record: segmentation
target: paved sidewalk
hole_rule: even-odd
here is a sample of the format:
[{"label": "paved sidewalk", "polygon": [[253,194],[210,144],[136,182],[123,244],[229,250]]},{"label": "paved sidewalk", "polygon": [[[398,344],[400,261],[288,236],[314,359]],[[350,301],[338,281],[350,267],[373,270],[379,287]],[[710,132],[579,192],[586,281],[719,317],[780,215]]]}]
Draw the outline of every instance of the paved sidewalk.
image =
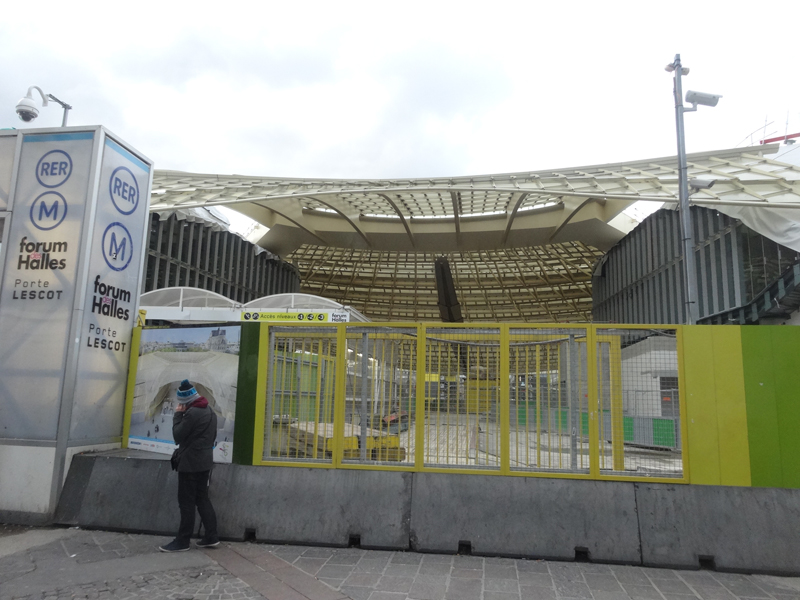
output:
[{"label": "paved sidewalk", "polygon": [[85,599],[212,600],[265,599],[272,600],[547,600],[719,600],[753,599],[768,600],[800,600],[800,579],[589,564],[491,558],[242,543],[224,543],[220,548],[171,554],[158,553],[158,545],[170,540],[164,537],[71,529],[31,529],[0,536],[0,600],[22,599],[29,600]]}]

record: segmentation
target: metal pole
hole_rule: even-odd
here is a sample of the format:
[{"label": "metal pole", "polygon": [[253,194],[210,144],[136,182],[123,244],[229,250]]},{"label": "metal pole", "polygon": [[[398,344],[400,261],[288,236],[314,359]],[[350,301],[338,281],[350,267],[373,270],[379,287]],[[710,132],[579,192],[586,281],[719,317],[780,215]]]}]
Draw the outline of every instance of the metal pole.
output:
[{"label": "metal pole", "polygon": [[362,337],[361,388],[360,427],[361,434],[360,441],[360,460],[364,463],[367,459],[367,424],[369,416],[368,406],[369,388],[369,360],[368,356],[369,352],[369,334],[365,332]]},{"label": "metal pole", "polygon": [[570,334],[567,349],[567,389],[570,430],[570,467],[574,472],[578,467],[578,433],[580,425],[580,405],[578,399],[579,384],[578,380],[577,349],[577,344],[574,334]]},{"label": "metal pole", "polygon": [[[274,382],[276,375],[276,361],[275,334],[271,326],[268,335],[267,374],[266,406],[265,413],[265,431],[264,454],[269,458],[276,456],[280,456],[280,446],[273,455],[272,445],[274,436],[275,423],[274,418],[275,414],[274,397]],[[278,423],[279,428],[282,424],[282,420],[279,416]],[[284,370],[286,364],[284,354]],[[264,460],[263,453],[261,459]]]},{"label": "metal pole", "polygon": [[684,112],[682,88],[681,82],[682,68],[679,54],[676,54],[674,64],[674,91],[679,168],[679,206],[681,221],[681,230],[683,241],[686,317],[687,324],[693,325],[699,320],[699,311],[696,267],[694,251],[694,236],[692,220],[689,205],[687,167],[683,116]]},{"label": "metal pole", "polygon": [[66,128],[67,124],[69,110],[73,107],[72,106],[62,101],[53,95],[51,94],[46,95],[49,99],[54,101],[64,108],[64,112],[62,118],[62,122],[61,126]]}]

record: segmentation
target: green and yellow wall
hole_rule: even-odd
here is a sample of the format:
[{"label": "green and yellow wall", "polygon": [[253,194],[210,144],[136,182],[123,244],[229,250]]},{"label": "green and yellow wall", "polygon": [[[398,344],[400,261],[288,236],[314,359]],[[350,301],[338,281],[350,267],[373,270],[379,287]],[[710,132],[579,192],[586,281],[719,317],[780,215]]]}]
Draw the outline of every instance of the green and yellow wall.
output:
[{"label": "green and yellow wall", "polygon": [[800,488],[800,327],[783,326],[683,326],[683,378],[687,437],[685,466],[690,484],[766,487]]}]

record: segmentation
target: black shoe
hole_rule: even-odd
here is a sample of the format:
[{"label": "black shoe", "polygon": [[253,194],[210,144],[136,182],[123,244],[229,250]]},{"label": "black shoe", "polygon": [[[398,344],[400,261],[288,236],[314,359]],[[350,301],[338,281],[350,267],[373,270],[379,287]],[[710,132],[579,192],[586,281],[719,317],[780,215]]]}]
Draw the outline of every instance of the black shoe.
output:
[{"label": "black shoe", "polygon": [[189,544],[184,545],[178,542],[178,540],[173,540],[173,541],[163,546],[158,547],[160,551],[169,553],[174,552],[179,552],[191,550]]},{"label": "black shoe", "polygon": [[217,540],[204,538],[199,541],[195,544],[199,548],[217,548],[220,544],[219,539],[215,539]]}]

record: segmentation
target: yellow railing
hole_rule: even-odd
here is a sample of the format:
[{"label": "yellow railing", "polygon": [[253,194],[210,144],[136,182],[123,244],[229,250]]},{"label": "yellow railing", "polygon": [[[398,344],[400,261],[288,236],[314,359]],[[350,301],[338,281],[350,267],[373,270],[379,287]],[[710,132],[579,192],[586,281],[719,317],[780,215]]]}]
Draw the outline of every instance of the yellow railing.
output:
[{"label": "yellow railing", "polygon": [[684,481],[685,431],[682,385],[681,326],[570,325],[353,323],[334,325],[261,325],[253,464],[338,468],[426,471],[583,478]]}]

